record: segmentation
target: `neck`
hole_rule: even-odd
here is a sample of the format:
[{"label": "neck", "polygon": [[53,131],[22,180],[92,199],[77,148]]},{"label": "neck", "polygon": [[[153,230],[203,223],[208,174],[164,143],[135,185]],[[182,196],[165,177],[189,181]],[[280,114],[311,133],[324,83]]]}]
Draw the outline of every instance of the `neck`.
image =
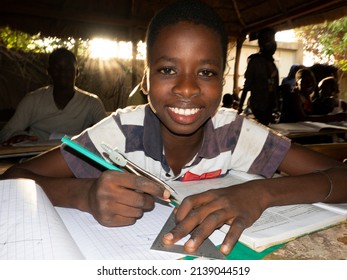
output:
[{"label": "neck", "polygon": [[64,109],[71,99],[73,98],[75,91],[74,87],[67,88],[57,87],[54,86],[53,89],[53,95],[54,101],[58,109]]},{"label": "neck", "polygon": [[[193,134],[191,135],[175,135],[169,132],[164,128],[162,127],[163,142],[166,160],[170,167],[176,175],[180,173],[181,169],[189,162],[193,159],[200,149],[203,141],[204,130],[203,127]],[[167,133],[163,132],[165,129]]]}]

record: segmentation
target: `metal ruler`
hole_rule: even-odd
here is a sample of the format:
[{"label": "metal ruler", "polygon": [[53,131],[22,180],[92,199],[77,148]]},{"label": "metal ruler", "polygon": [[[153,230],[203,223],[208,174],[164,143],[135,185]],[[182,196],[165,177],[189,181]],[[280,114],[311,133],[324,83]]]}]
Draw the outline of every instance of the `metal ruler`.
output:
[{"label": "metal ruler", "polygon": [[162,239],[165,234],[175,227],[175,216],[173,211],[169,217],[165,224],[151,246],[151,249],[155,250],[171,252],[192,256],[211,259],[221,259],[225,260],[226,258],[212,242],[208,239],[206,239],[194,253],[190,253],[184,250],[183,245],[177,245],[175,244],[171,245],[167,245],[162,243]]}]

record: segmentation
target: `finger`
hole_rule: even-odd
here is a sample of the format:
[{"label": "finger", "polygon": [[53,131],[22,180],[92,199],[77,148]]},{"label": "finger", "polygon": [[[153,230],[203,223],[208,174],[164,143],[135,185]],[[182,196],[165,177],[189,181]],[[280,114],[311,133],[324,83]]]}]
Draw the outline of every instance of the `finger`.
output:
[{"label": "finger", "polygon": [[147,193],[154,196],[162,198],[167,199],[170,197],[170,192],[161,185],[149,179],[142,176],[135,176],[135,182],[137,190]]},{"label": "finger", "polygon": [[129,192],[126,196],[125,194],[125,198],[117,202],[121,204],[146,211],[151,210],[154,208],[154,201],[153,197],[147,194],[134,192],[135,191],[129,191]]},{"label": "finger", "polygon": [[112,211],[112,206],[115,205],[121,204],[135,208],[137,208],[147,210],[153,209],[154,205],[154,199],[151,195],[141,192],[136,191],[133,189],[129,189],[125,187],[114,186],[114,191],[110,190],[111,196],[104,202],[105,204],[104,206],[111,209]]},{"label": "finger", "polygon": [[215,201],[215,196],[209,191],[198,194],[189,196],[184,199],[179,207],[178,206],[177,212],[175,218],[176,218],[176,222],[180,222],[185,219],[188,215],[194,215],[194,213],[191,213],[193,209],[198,209],[198,208],[203,206],[204,205],[208,205],[211,207],[213,206],[210,203]]},{"label": "finger", "polygon": [[135,224],[138,219],[139,218],[131,217],[127,217],[120,215],[114,215],[114,216],[106,218],[98,219],[96,216],[95,219],[102,225],[108,227],[118,227],[131,225]]},{"label": "finger", "polygon": [[101,224],[105,226],[111,227],[112,226],[118,226],[134,224],[135,223],[137,219],[141,218],[143,215],[143,209],[132,207],[125,205],[117,203],[111,208],[113,209],[98,209],[101,211],[99,211],[95,214],[94,215],[95,219]]},{"label": "finger", "polygon": [[94,212],[109,213],[117,213],[117,206],[120,204],[125,205],[129,207],[140,208],[138,209],[148,210],[154,208],[154,199],[151,195],[141,192],[137,191],[133,188],[125,187],[131,185],[132,187],[131,180],[134,180],[134,175],[129,174],[124,174],[117,172],[113,171],[111,172],[104,172],[99,178],[96,185],[91,189],[89,203]]},{"label": "finger", "polygon": [[203,222],[194,229],[189,240],[185,243],[184,247],[186,251],[191,252],[192,252],[196,251],[203,242],[218,228],[224,224],[224,218],[226,214],[224,210],[220,210],[212,212],[203,220]]},{"label": "finger", "polygon": [[198,223],[197,221],[198,221],[197,217],[194,216],[194,211],[193,209],[190,213],[190,219],[185,219],[178,223],[176,223],[176,226],[169,232],[164,235],[162,240],[164,244],[170,245],[175,243],[187,235],[195,228]]},{"label": "finger", "polygon": [[[188,214],[185,217],[185,218],[178,222],[176,222],[176,226],[168,233],[164,235],[163,240],[164,243],[169,245],[174,243],[186,236],[190,233],[205,219],[205,215],[206,215],[211,212],[211,211],[208,206],[202,206],[204,207],[197,208],[190,210]],[[198,231],[197,234],[199,235]]]},{"label": "finger", "polygon": [[245,230],[246,226],[242,219],[238,218],[237,218],[231,223],[230,228],[224,239],[220,249],[221,252],[226,255],[230,253],[233,248],[240,237],[243,231]]},{"label": "finger", "polygon": [[130,173],[125,173],[119,174],[119,172],[113,171],[106,171],[108,172],[112,172],[112,174],[117,176],[117,182],[118,184],[127,188],[147,193],[151,195],[166,199],[170,197],[170,193],[160,185],[142,176],[135,175]]}]

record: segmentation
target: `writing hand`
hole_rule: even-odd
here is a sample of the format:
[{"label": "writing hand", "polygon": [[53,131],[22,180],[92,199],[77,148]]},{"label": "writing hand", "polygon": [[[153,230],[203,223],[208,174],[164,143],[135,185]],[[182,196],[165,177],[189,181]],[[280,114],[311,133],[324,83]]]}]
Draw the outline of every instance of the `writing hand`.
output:
[{"label": "writing hand", "polygon": [[137,219],[141,218],[144,212],[152,210],[154,207],[154,196],[166,199],[170,197],[170,193],[159,185],[142,176],[138,176],[128,173],[122,173],[114,171],[106,171],[94,182],[89,191],[88,198],[89,211],[100,224],[107,226],[122,226],[134,224]]},{"label": "writing hand", "polygon": [[257,188],[253,188],[252,185],[247,186],[245,182],[245,184],[222,189],[210,190],[200,194],[190,196],[184,199],[176,213],[176,227],[163,237],[163,242],[169,245],[173,244],[190,233],[191,237],[184,245],[186,252],[194,252],[208,236],[212,234],[214,230],[220,227],[224,224],[230,224],[230,229],[226,235],[221,247],[221,252],[228,255],[239,238],[244,229],[250,226],[258,219],[265,208],[262,204],[261,194]]}]

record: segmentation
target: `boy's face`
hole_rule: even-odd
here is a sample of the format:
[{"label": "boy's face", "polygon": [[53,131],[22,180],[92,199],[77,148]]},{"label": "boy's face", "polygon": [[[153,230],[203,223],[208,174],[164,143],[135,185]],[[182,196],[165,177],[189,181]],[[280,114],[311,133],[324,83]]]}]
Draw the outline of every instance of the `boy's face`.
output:
[{"label": "boy's face", "polygon": [[219,36],[212,30],[202,25],[193,24],[185,22],[181,22],[177,24],[168,26],[160,31],[151,51],[151,55],[148,59],[149,65],[149,80],[148,84],[149,100],[152,108],[159,118],[164,126],[172,133],[179,135],[190,135],[202,128],[204,123],[215,113],[220,104],[223,85],[223,68],[222,49]]}]

